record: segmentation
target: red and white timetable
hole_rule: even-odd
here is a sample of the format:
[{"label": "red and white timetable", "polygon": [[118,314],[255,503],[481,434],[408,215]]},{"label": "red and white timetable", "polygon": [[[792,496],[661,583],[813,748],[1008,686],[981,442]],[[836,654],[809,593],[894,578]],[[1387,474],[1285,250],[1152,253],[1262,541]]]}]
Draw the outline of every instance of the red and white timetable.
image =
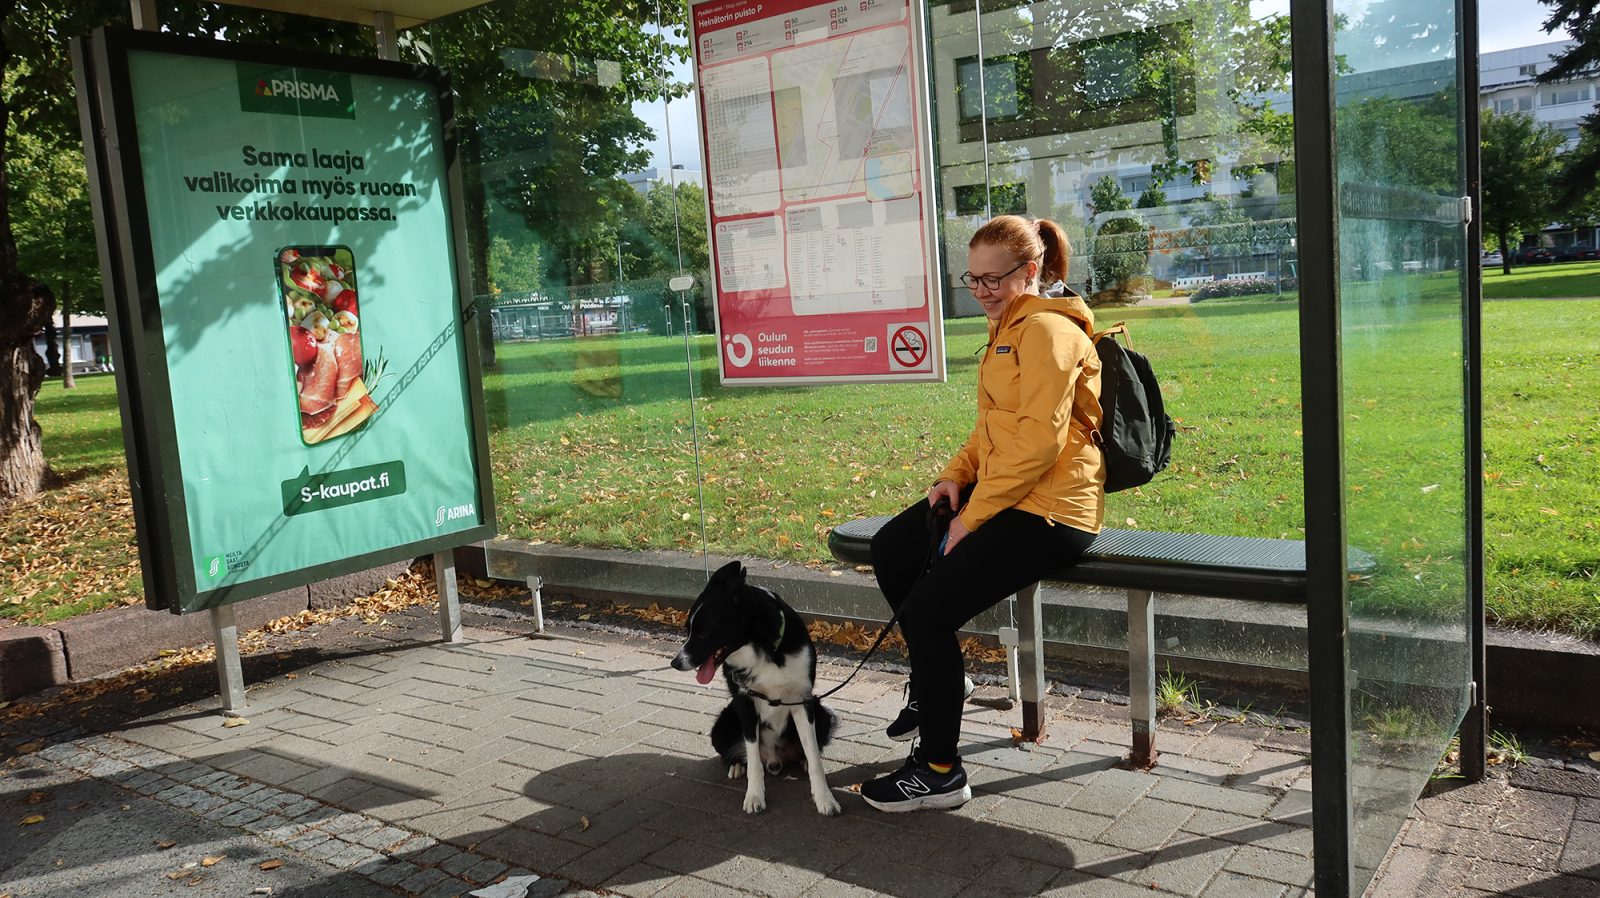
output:
[{"label": "red and white timetable", "polygon": [[847,0],[822,4],[800,0],[708,0],[691,6],[720,367],[722,382],[731,386],[943,379],[945,374],[928,137],[929,131],[921,0]]}]

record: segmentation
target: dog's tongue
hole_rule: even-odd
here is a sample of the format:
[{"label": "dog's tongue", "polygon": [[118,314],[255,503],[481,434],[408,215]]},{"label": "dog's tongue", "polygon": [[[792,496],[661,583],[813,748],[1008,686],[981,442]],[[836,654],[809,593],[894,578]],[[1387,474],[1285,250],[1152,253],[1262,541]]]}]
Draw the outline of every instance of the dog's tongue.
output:
[{"label": "dog's tongue", "polygon": [[698,669],[696,674],[697,682],[702,685],[709,684],[713,678],[719,660],[714,655],[707,659]]}]

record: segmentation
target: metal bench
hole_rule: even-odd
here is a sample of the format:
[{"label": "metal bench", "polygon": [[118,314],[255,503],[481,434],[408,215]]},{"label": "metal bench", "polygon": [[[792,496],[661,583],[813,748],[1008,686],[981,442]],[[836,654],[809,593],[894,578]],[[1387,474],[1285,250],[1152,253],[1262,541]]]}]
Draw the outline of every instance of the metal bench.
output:
[{"label": "metal bench", "polygon": [[[1154,596],[1157,592],[1294,604],[1306,603],[1307,579],[1303,541],[1277,539],[1105,529],[1079,563],[1061,568],[1045,579],[1126,589],[1132,735],[1131,764],[1138,769],[1155,766],[1155,689]],[[1015,651],[1023,713],[1023,739],[1037,742],[1045,727],[1040,705],[1045,689],[1043,657],[1042,606],[1037,582],[1015,594],[1018,628]],[[855,520],[835,527],[829,538],[830,551],[842,562],[871,564],[870,543],[879,528],[891,519],[886,515]],[[1371,557],[1352,549],[1352,570],[1370,569]]]}]

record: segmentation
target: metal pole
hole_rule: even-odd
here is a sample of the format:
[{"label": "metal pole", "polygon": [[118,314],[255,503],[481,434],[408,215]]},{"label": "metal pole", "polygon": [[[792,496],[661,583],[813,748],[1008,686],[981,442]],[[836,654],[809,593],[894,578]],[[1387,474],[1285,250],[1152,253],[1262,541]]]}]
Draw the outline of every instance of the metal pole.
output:
[{"label": "metal pole", "polygon": [[222,707],[224,713],[237,714],[244,711],[246,702],[238,644],[236,620],[233,606],[229,604],[212,607],[209,611],[209,616],[216,653],[216,663]]},{"label": "metal pole", "polygon": [[135,30],[159,31],[160,25],[155,0],[130,0],[131,25]]},{"label": "metal pole", "polygon": [[1491,725],[1486,696],[1482,457],[1481,332],[1482,272],[1478,251],[1482,241],[1479,76],[1478,0],[1459,0],[1457,22],[1461,88],[1459,92],[1463,119],[1462,145],[1467,193],[1472,205],[1462,258],[1465,304],[1464,394],[1466,415],[1465,452],[1468,585],[1468,633],[1472,683],[1470,703],[1461,730],[1461,772],[1469,782],[1480,782],[1486,777],[1488,741]]},{"label": "metal pole", "polygon": [[462,634],[461,619],[455,562],[453,550],[446,550],[433,553],[436,578],[436,584],[439,597],[439,618],[442,640],[447,643],[459,643],[465,641]]},{"label": "metal pole", "polygon": [[398,31],[393,13],[385,11],[374,11],[373,16],[373,26],[375,33],[378,56],[382,59],[389,60],[398,60],[399,56],[397,43]]},{"label": "metal pole", "polygon": [[1018,667],[1023,714],[1022,740],[1037,743],[1043,739],[1046,726],[1042,705],[1046,691],[1044,664],[1045,639],[1043,632],[1042,607],[1039,584],[1035,583],[1018,591],[1014,598],[1018,612],[1018,627],[1020,639]]},{"label": "metal pole", "polygon": [[1132,769],[1147,770],[1155,766],[1157,754],[1155,745],[1156,723],[1156,697],[1154,604],[1150,590],[1129,589],[1126,594],[1128,635],[1130,716],[1132,728],[1132,750],[1129,760]]},{"label": "metal pole", "polygon": [[535,618],[536,632],[545,633],[545,627],[542,609],[542,577],[534,575],[527,577],[526,581],[531,593]]},{"label": "metal pole", "polygon": [[1314,887],[1319,898],[1350,898],[1354,880],[1350,689],[1349,598],[1346,586],[1346,537],[1341,397],[1340,230],[1335,137],[1334,17],[1331,0],[1291,0],[1293,94],[1299,257],[1303,478],[1306,535],[1308,651],[1311,714]]},{"label": "metal pole", "polygon": [[978,87],[980,99],[980,132],[983,156],[983,172],[985,188],[985,220],[993,217],[991,194],[990,157],[987,122],[986,62],[983,47],[981,0],[975,0],[974,7],[978,79]]}]

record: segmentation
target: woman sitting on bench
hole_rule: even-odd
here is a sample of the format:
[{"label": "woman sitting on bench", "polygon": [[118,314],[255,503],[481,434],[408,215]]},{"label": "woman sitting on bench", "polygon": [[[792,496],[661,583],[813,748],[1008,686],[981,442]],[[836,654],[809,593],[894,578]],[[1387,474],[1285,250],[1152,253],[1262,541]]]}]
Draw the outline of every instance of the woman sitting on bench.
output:
[{"label": "woman sitting on bench", "polygon": [[[1081,297],[1063,286],[1070,248],[1064,231],[1054,222],[1005,214],[985,223],[969,241],[968,271],[961,277],[989,317],[989,338],[980,367],[976,425],[964,446],[941,472],[927,496],[884,525],[872,540],[871,553],[879,586],[898,617],[911,661],[908,703],[887,731],[895,741],[921,738],[900,770],[862,785],[860,794],[876,809],[895,812],[924,807],[957,808],[972,796],[957,750],[966,680],[956,632],[976,615],[1084,554],[1102,527],[1104,496],[1103,459],[1090,434],[1101,422],[1099,360],[1092,343],[1093,316]],[[938,555],[928,567],[928,510],[943,498],[955,514]]]}]

